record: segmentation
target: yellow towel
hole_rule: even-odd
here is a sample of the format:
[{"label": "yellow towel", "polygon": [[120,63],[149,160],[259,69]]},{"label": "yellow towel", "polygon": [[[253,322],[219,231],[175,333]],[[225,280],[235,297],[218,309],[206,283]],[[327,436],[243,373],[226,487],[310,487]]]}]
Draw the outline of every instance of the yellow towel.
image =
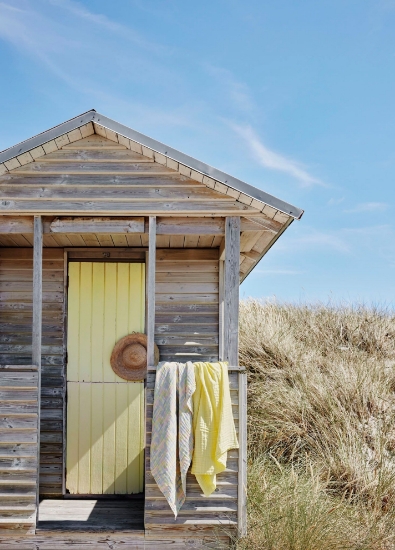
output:
[{"label": "yellow towel", "polygon": [[191,471],[195,476],[205,496],[209,496],[216,489],[216,474],[226,470],[227,450],[239,447],[235,428],[231,403],[227,363],[220,362],[218,363],[195,363],[195,373],[196,389],[193,395],[193,402],[194,416],[193,420],[194,438],[194,447],[192,467]]}]

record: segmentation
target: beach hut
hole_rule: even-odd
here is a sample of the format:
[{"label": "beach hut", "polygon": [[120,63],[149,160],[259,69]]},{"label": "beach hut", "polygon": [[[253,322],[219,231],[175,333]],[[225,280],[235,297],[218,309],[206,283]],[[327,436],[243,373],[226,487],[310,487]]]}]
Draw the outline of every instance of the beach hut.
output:
[{"label": "beach hut", "polygon": [[[238,325],[239,285],[293,221],[300,218],[303,211],[248,184],[91,110],[1,152],[0,156],[0,547],[22,550],[77,548],[134,549],[197,548],[214,538],[220,545],[232,533],[243,535],[246,531],[246,373],[238,364]],[[204,497],[193,475],[187,475],[187,500],[176,520],[150,473],[150,443],[155,375],[155,345],[162,361],[228,361],[233,411],[241,449],[229,452],[227,470],[218,476],[217,490],[209,497]],[[133,382],[116,375],[109,361],[116,341],[134,332],[147,334],[147,377]]]}]

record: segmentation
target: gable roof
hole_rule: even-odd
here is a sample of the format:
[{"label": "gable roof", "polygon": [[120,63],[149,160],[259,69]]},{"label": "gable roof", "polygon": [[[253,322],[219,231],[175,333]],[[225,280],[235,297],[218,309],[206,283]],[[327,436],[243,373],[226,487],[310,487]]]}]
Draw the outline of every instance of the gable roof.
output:
[{"label": "gable roof", "polygon": [[303,214],[303,210],[287,203],[259,189],[177,150],[136,131],[101,114],[92,109],[59,125],[54,127],[31,138],[0,152],[0,175],[32,161],[37,157],[29,153],[60,137],[86,125],[92,123],[97,127],[102,127],[144,147],[177,163],[188,168],[194,172],[203,175],[202,182],[220,192],[225,192],[221,188],[221,184],[228,189],[232,189],[243,196],[251,198],[250,205],[262,211],[267,206],[293,219],[300,219]]}]

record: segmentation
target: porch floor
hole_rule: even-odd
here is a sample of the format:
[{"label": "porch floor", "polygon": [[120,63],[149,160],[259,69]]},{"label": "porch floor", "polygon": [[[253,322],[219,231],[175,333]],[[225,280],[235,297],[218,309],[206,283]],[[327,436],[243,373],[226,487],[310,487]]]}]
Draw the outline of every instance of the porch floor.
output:
[{"label": "porch floor", "polygon": [[39,522],[37,531],[72,531],[91,532],[142,531],[144,527],[144,498],[132,498],[114,497],[116,498],[88,499],[41,499],[39,506]]}]

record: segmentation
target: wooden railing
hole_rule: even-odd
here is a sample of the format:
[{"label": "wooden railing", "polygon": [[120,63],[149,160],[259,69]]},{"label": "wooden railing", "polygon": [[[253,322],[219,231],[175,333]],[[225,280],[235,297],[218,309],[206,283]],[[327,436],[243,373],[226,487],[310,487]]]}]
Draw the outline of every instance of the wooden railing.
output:
[{"label": "wooden railing", "polygon": [[245,536],[247,519],[246,512],[247,458],[247,380],[245,368],[238,366],[228,366],[233,415],[239,440],[239,449],[230,451],[228,455],[228,469],[217,477],[218,486],[215,493],[209,497],[204,497],[193,475],[188,473],[187,482],[187,499],[176,520],[166,500],[155,483],[150,471],[150,452],[154,391],[156,372],[156,367],[148,367],[146,397],[146,472],[145,527],[147,531],[157,531],[170,526],[174,529],[180,529],[194,531],[198,525],[199,531],[225,527],[225,531],[232,527],[237,530],[239,536]]}]

